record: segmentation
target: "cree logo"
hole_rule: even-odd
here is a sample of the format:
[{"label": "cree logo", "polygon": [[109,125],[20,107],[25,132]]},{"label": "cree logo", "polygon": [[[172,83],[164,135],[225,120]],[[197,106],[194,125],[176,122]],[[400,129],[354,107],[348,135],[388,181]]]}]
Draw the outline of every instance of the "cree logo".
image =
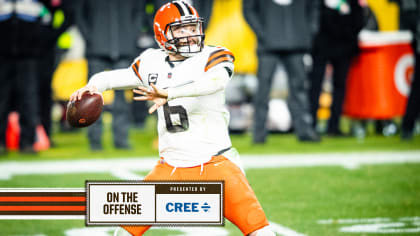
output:
[{"label": "cree logo", "polygon": [[[199,212],[199,203],[197,202],[170,202],[166,204],[166,211],[169,212]],[[208,212],[210,208],[211,208],[207,202],[205,202],[201,207],[204,212]]]},{"label": "cree logo", "polygon": [[209,206],[207,202],[205,202],[202,207],[201,205],[201,207],[205,212],[209,212],[207,211],[212,207]]}]

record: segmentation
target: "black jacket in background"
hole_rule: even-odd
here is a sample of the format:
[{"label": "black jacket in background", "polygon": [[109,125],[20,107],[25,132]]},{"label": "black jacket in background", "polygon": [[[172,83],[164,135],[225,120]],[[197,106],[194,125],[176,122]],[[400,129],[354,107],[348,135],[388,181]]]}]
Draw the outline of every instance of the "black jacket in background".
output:
[{"label": "black jacket in background", "polygon": [[[35,16],[27,16],[23,14],[19,18],[14,10],[12,13],[6,12],[0,12],[0,57],[7,57],[12,56],[16,57],[29,56],[36,56],[40,54],[39,45],[41,34],[40,35],[41,23],[41,18],[39,15]],[[23,3],[29,8],[35,8],[36,1],[28,1]],[[13,4],[18,1],[8,1]],[[8,4],[7,2],[1,4]]]},{"label": "black jacket in background", "polygon": [[413,34],[413,49],[415,49],[417,53],[420,53],[420,0],[397,0],[395,1],[399,4],[400,10],[400,28],[404,30],[410,30]]},{"label": "black jacket in background", "polygon": [[132,58],[137,56],[139,52],[136,46],[138,36],[139,36],[146,18],[145,7],[145,0],[79,0],[79,8],[76,13],[76,22],[86,42],[86,56],[91,58],[91,56],[108,58],[113,60],[123,58]]},{"label": "black jacket in background", "polygon": [[[40,31],[41,39],[40,37],[40,42],[39,46],[41,51],[48,50],[53,51],[57,45],[57,41],[60,35],[66,31],[69,27],[75,23],[75,11],[76,5],[74,0],[61,0],[59,5],[55,6],[51,5],[51,0],[40,0],[49,11],[52,17],[52,20],[47,24],[41,24]],[[53,16],[59,10],[63,11],[64,16],[64,20],[59,27],[55,28],[53,24]]]},{"label": "black jacket in background", "polygon": [[364,15],[363,8],[358,4],[358,0],[347,0],[350,6],[351,10],[349,14],[341,14],[338,10],[329,8],[322,4],[321,11],[321,19],[319,32],[315,38],[313,51],[318,54],[318,50],[322,50],[321,54],[333,57],[352,56],[358,52],[358,34],[364,25]]},{"label": "black jacket in background", "polygon": [[317,31],[318,26],[319,4],[319,0],[293,0],[291,4],[287,5],[280,5],[271,0],[243,0],[243,10],[245,18],[255,33],[258,39],[258,51],[289,50],[299,50],[306,51],[311,48],[313,36]]}]

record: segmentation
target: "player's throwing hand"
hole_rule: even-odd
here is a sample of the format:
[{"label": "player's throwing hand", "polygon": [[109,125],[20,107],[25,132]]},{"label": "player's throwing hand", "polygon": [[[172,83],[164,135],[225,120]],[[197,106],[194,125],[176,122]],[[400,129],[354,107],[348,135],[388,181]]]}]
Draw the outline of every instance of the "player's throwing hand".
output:
[{"label": "player's throwing hand", "polygon": [[149,114],[151,114],[155,111],[161,106],[165,104],[167,101],[168,94],[167,90],[158,88],[153,84],[150,85],[152,86],[148,88],[140,86],[136,89],[133,89],[133,93],[141,95],[141,96],[134,97],[134,100],[139,101],[153,101],[154,105],[153,106],[149,108]]}]

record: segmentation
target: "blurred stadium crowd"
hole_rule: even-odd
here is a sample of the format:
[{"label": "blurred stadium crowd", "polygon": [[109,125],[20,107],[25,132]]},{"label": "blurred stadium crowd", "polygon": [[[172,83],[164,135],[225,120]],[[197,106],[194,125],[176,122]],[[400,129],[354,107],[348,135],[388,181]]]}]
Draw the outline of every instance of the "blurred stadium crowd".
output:
[{"label": "blurred stadium crowd", "polygon": [[[294,132],[300,142],[320,142],[323,135],[340,137],[352,135],[362,137],[366,134],[366,124],[375,123],[375,132],[382,135],[401,135],[401,140],[411,140],[419,131],[417,120],[419,115],[420,101],[419,67],[420,43],[420,0],[194,0],[189,2],[194,5],[205,21],[206,44],[226,46],[235,54],[235,76],[228,86],[226,98],[231,117],[229,129],[233,133],[252,131],[252,143],[264,143],[271,132]],[[73,91],[85,85],[91,75],[104,70],[128,67],[134,58],[147,48],[156,46],[152,27],[155,10],[168,1],[157,0],[0,0],[0,154],[7,153],[8,149],[18,148],[22,153],[33,153],[54,146],[54,132],[65,132],[74,129],[65,122],[65,109],[68,98]],[[147,115],[147,103],[132,101],[132,91],[104,92],[106,108],[113,116],[112,130],[115,148],[131,149],[128,135],[129,129],[143,129]],[[102,119],[87,129],[91,150],[102,150]],[[351,126],[343,131],[341,119],[345,115]],[[49,141],[47,146],[40,146],[39,141],[43,138]],[[55,121],[59,123],[58,130],[51,130]],[[19,142],[13,141],[18,132]]]}]

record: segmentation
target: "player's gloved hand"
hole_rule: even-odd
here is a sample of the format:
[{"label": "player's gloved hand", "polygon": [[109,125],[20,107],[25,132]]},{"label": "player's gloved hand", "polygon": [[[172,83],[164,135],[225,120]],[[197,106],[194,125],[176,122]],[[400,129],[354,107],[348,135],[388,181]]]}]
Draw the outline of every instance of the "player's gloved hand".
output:
[{"label": "player's gloved hand", "polygon": [[77,101],[75,100],[80,100],[83,94],[87,92],[91,94],[98,93],[98,90],[96,86],[92,85],[86,85],[73,93],[70,97],[70,102]]},{"label": "player's gloved hand", "polygon": [[137,94],[142,95],[132,98],[137,101],[153,101],[154,105],[153,106],[149,108],[149,114],[151,114],[155,111],[161,106],[165,104],[167,101],[168,94],[167,90],[158,88],[153,84],[151,84],[151,88],[141,87],[141,86],[136,89],[133,89],[133,93]]}]

